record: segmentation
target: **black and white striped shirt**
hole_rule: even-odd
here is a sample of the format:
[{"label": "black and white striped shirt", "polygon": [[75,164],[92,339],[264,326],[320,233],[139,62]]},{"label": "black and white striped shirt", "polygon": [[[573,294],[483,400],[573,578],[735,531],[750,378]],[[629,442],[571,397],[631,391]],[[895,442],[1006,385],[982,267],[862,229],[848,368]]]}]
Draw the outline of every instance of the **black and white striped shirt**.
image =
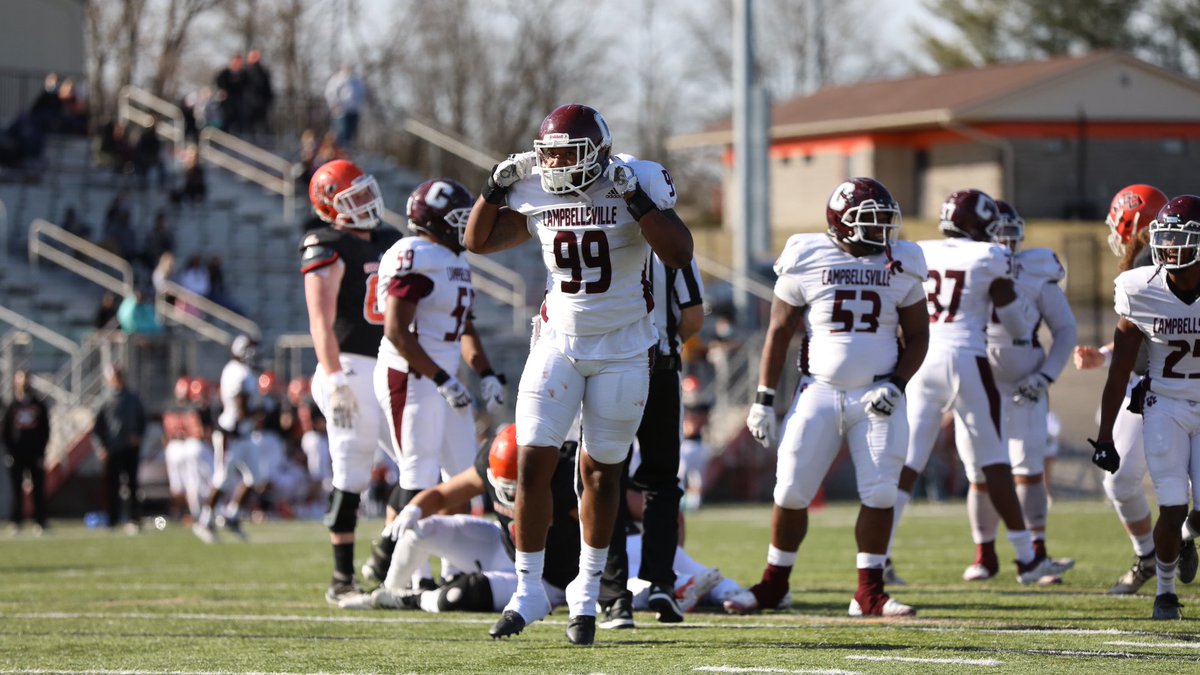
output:
[{"label": "black and white striped shirt", "polygon": [[[677,331],[682,309],[702,304],[703,300],[703,286],[696,261],[694,257],[689,266],[678,270],[667,268],[655,253],[650,253],[649,280],[651,284],[654,300],[653,321],[658,331],[660,353],[679,356],[681,346]],[[668,295],[669,282],[671,286],[671,291]]]}]

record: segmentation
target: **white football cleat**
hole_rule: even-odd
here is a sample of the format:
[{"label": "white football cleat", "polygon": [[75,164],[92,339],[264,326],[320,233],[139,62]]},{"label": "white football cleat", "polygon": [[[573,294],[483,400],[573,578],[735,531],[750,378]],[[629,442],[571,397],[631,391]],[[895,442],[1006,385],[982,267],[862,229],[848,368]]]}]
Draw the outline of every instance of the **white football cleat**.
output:
[{"label": "white football cleat", "polygon": [[[743,615],[757,613],[760,609],[757,599],[747,588],[732,595],[723,602],[723,607],[727,613]],[[792,597],[789,590],[774,609],[785,610],[792,608]]]},{"label": "white football cleat", "polygon": [[372,593],[359,592],[347,594],[337,599],[337,605],[339,609],[350,610],[366,610],[375,609],[376,607]]},{"label": "white football cleat", "polygon": [[1058,575],[1054,573],[1054,564],[1049,558],[1044,558],[1035,566],[1023,572],[1018,568],[1017,580],[1024,585],[1052,585],[1061,583],[1061,579]]},{"label": "white football cleat", "polygon": [[[879,614],[872,616],[877,616],[893,618],[915,617],[917,612],[914,608],[899,602],[890,597],[882,607]],[[852,599],[848,609],[848,615],[852,617],[861,617],[866,616],[861,607],[856,599]]]},{"label": "white football cleat", "polygon": [[995,573],[984,565],[977,563],[973,563],[965,569],[962,576],[963,580],[968,582],[975,581],[983,581],[988,580],[994,577]]},{"label": "white football cleat", "polygon": [[688,580],[686,584],[676,590],[675,595],[678,606],[685,613],[693,610],[700,601],[721,581],[722,577],[718,569],[712,568],[704,571]]},{"label": "white football cleat", "polygon": [[207,544],[211,544],[215,543],[217,539],[215,530],[212,526],[207,527],[196,522],[192,527],[193,534],[202,541]]}]

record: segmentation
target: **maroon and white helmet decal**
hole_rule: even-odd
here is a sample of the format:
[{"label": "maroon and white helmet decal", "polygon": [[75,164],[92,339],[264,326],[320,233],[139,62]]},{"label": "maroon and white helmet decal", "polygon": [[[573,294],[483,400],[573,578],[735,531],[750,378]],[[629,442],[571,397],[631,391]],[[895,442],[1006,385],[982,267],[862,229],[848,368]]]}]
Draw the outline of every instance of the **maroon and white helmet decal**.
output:
[{"label": "maroon and white helmet decal", "polygon": [[874,251],[885,251],[895,239],[901,224],[901,215],[899,205],[884,185],[875,179],[866,177],[856,177],[843,182],[834,189],[827,203],[826,214],[828,233],[833,239],[844,244],[860,244]]},{"label": "maroon and white helmet decal", "polygon": [[992,241],[998,215],[998,208],[994,200],[984,192],[976,189],[966,189],[953,192],[943,203],[940,216],[939,228],[946,233],[952,233],[978,241]]},{"label": "maroon and white helmet decal", "polygon": [[463,250],[463,241],[466,225],[474,200],[469,190],[460,183],[448,178],[435,178],[422,183],[411,194],[406,205],[406,213],[410,227],[430,235],[456,252]]}]

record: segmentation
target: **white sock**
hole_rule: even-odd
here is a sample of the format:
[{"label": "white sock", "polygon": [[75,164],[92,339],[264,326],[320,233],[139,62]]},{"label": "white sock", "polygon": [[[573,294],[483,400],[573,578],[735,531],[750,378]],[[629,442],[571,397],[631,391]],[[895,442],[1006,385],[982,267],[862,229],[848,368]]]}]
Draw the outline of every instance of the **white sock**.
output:
[{"label": "white sock", "polygon": [[423,611],[431,613],[439,613],[438,600],[441,590],[424,591],[420,594],[419,605]]},{"label": "white sock", "polygon": [[1170,563],[1164,563],[1160,558],[1156,559],[1157,583],[1157,595],[1161,595],[1167,593],[1175,593],[1175,580],[1178,562],[1178,558]]},{"label": "white sock", "polygon": [[996,540],[1000,518],[993,504],[988,493],[973,488],[968,490],[967,505],[968,515],[972,533],[972,539],[975,544],[981,544]]},{"label": "white sock", "polygon": [[1048,498],[1045,483],[1041,481],[1034,484],[1016,483],[1016,491],[1027,527],[1032,530],[1044,531],[1046,527],[1048,508]]},{"label": "white sock", "polygon": [[898,490],[896,502],[894,506],[893,523],[892,530],[889,539],[887,550],[887,557],[891,557],[894,541],[903,512],[911,500],[911,494],[903,490]]},{"label": "white sock", "polygon": [[856,564],[858,569],[884,569],[887,558],[887,554],[876,554],[860,552],[856,554]]},{"label": "white sock", "polygon": [[517,575],[517,588],[513,596],[528,595],[531,590],[539,594],[543,593],[542,580],[545,556],[545,549],[534,552],[528,552],[516,551],[515,564]]},{"label": "white sock", "polygon": [[784,567],[793,567],[797,556],[797,552],[791,552],[776,548],[774,545],[769,545],[767,560],[767,564]]},{"label": "white sock", "polygon": [[208,527],[212,524],[213,518],[213,512],[211,506],[205,505],[201,510],[199,520],[199,524],[203,527]]},{"label": "white sock", "polygon": [[585,543],[581,543],[578,576],[568,586],[566,590],[568,608],[570,616],[578,616],[582,615],[595,616],[599,592],[601,577],[608,556],[608,547],[600,548],[593,548]]},{"label": "white sock", "polygon": [[1181,529],[1181,535],[1185,542],[1194,540],[1200,536],[1200,533],[1190,527],[1188,519],[1185,519]]},{"label": "white sock", "polygon": [[1035,556],[1034,552],[1032,535],[1028,530],[1014,531],[1007,532],[1007,537],[1014,549],[1018,563],[1023,565],[1032,562]]},{"label": "white sock", "polygon": [[1140,535],[1129,534],[1135,554],[1140,558],[1144,558],[1155,551],[1155,546],[1153,536],[1153,531]]},{"label": "white sock", "polygon": [[228,502],[224,509],[224,517],[228,520],[239,520],[241,510],[238,505],[233,502]]},{"label": "white sock", "polygon": [[441,564],[440,573],[443,580],[449,580],[464,571],[457,567],[447,558],[441,558]]}]

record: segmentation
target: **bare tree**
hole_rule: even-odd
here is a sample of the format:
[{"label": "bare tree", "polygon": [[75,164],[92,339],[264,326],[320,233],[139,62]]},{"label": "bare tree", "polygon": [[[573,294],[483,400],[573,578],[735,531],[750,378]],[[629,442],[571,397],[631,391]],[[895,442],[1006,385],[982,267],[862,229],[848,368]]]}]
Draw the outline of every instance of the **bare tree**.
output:
[{"label": "bare tree", "polygon": [[227,0],[170,0],[165,12],[164,20],[165,24],[158,40],[157,57],[157,66],[150,82],[150,91],[169,99],[174,99],[178,92],[179,83],[177,77],[180,61],[186,51],[194,22],[208,12],[223,5]]}]

